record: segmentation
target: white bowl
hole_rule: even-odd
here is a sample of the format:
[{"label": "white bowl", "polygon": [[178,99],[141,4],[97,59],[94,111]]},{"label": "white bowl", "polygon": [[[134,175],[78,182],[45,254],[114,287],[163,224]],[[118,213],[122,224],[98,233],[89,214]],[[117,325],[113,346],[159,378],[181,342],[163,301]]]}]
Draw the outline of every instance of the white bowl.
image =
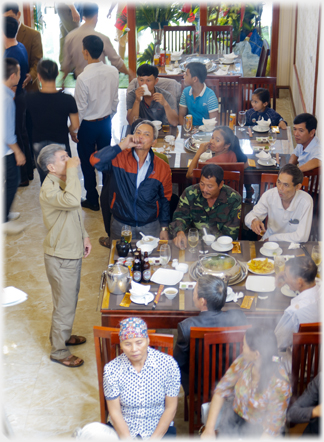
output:
[{"label": "white bowl", "polygon": [[152,121],[152,123],[158,130],[162,128],[162,121],[157,120],[153,120],[155,121]]},{"label": "white bowl", "polygon": [[176,294],[177,296],[178,290],[172,287],[168,287],[170,288],[166,288],[163,292],[163,293],[167,298],[167,299],[171,300],[171,299],[175,298]]},{"label": "white bowl", "polygon": [[272,252],[276,251],[279,247],[280,246],[276,243],[274,242],[265,242],[263,245],[264,248],[270,252]]},{"label": "white bowl", "polygon": [[215,240],[215,236],[210,234],[208,235],[204,235],[202,239],[203,239],[206,245],[211,245]]},{"label": "white bowl", "polygon": [[142,254],[144,254],[144,252],[148,252],[148,254],[149,256],[152,252],[154,248],[154,246],[149,244],[143,244],[145,245],[140,245],[139,247],[141,251]]},{"label": "white bowl", "polygon": [[176,270],[179,271],[184,272],[182,273],[187,273],[188,269],[188,264],[185,263],[181,263],[176,266],[175,267]]},{"label": "white bowl", "polygon": [[227,236],[222,236],[218,238],[217,241],[218,244],[223,247],[228,246],[233,242],[233,239],[231,237]]},{"label": "white bowl", "polygon": [[153,245],[153,244],[158,242],[159,240],[159,239],[152,236],[145,236],[142,238],[142,242],[146,244],[144,245]]}]

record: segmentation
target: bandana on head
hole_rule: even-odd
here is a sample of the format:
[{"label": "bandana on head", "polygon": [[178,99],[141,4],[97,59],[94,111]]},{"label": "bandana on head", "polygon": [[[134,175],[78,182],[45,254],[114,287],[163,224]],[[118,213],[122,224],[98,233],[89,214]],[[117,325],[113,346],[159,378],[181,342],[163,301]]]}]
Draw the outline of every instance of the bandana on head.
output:
[{"label": "bandana on head", "polygon": [[120,330],[119,335],[120,341],[123,341],[128,339],[137,338],[148,338],[148,333],[146,324],[142,319],[134,317],[132,318],[128,318],[120,322]]}]

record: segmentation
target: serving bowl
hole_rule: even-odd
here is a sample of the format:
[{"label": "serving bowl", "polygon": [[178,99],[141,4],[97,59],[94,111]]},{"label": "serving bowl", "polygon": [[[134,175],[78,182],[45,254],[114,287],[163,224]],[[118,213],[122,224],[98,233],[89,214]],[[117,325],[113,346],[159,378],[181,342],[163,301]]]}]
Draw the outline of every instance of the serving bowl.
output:
[{"label": "serving bowl", "polygon": [[234,257],[224,253],[210,253],[201,258],[198,263],[197,268],[197,273],[199,276],[208,275],[213,275],[218,277],[226,282],[231,283],[241,275],[242,268],[238,262]]}]

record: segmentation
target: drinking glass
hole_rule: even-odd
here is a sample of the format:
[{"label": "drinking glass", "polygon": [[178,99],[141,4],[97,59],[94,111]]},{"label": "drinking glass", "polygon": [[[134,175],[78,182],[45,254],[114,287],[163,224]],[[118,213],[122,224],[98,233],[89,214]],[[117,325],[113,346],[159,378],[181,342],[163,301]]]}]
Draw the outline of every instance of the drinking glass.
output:
[{"label": "drinking glass", "polygon": [[241,126],[239,130],[242,131],[246,130],[242,127],[246,124],[246,111],[239,111],[238,116],[238,124]]},{"label": "drinking glass", "polygon": [[274,267],[275,273],[277,276],[280,272],[284,271],[285,267],[285,258],[282,256],[275,256],[274,259]]},{"label": "drinking glass", "polygon": [[271,132],[268,137],[268,142],[270,146],[270,148],[274,148],[273,147],[275,144],[277,140],[277,134],[272,132]]},{"label": "drinking glass", "polygon": [[189,136],[188,131],[189,133],[192,129],[192,115],[186,115],[184,118],[183,127],[185,131],[186,132],[185,137]]},{"label": "drinking glass", "polygon": [[165,268],[171,258],[171,249],[169,245],[167,244],[162,244],[160,247],[160,264],[161,264],[163,268]]},{"label": "drinking glass", "polygon": [[189,251],[192,253],[196,252],[195,251],[195,247],[197,246],[199,239],[199,234],[198,229],[194,228],[190,228],[188,234],[188,242],[190,247]]},{"label": "drinking glass", "polygon": [[132,231],[131,226],[127,225],[123,225],[121,231],[121,236],[124,237],[125,241],[128,243],[130,243],[132,239]]},{"label": "drinking glass", "polygon": [[313,260],[318,267],[321,263],[321,250],[320,246],[313,246],[311,254],[312,261]]}]

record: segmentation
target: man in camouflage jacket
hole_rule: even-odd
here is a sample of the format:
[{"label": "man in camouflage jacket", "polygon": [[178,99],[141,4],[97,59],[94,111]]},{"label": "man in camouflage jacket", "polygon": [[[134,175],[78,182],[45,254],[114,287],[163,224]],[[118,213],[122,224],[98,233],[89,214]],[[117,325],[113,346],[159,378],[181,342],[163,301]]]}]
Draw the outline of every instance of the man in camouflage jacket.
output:
[{"label": "man in camouflage jacket", "polygon": [[233,240],[237,239],[239,231],[241,214],[241,205],[242,199],[239,193],[230,187],[225,185],[223,179],[224,172],[221,167],[215,164],[210,164],[203,167],[201,174],[200,183],[189,187],[183,192],[177,207],[173,215],[173,220],[169,226],[170,233],[174,238],[173,240],[176,246],[183,249],[187,246],[187,239],[184,232],[191,227],[195,227],[200,231],[205,227],[208,233],[218,237],[224,235],[232,236]]}]

